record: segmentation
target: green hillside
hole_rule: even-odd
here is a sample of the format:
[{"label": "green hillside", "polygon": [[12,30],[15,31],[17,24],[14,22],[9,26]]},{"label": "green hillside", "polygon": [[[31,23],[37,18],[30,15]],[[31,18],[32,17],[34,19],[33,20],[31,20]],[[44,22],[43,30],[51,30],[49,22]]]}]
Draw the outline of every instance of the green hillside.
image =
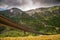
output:
[{"label": "green hillside", "polygon": [[[30,14],[22,11],[22,13],[18,12],[20,13],[14,11],[14,12],[20,14],[18,15],[17,15],[13,13],[11,13],[8,11],[7,10],[5,11],[0,12],[1,14],[5,16],[18,23],[20,23],[24,25],[26,25],[31,28],[39,32],[51,34],[60,34],[60,6],[53,6],[55,7],[43,8],[42,9],[40,8],[35,11],[31,10],[34,12],[34,14],[30,15],[28,15]],[[33,35],[34,36],[39,34],[37,34],[27,32],[25,32],[21,30],[14,29],[6,26],[4,26],[2,27],[1,25],[0,30],[0,37],[2,37],[13,36],[11,37],[15,36],[13,37],[20,36],[24,36]],[[42,11],[40,11],[37,10],[41,10]],[[31,11],[29,12],[33,13]],[[35,12],[37,11],[38,11],[39,12]]]}]

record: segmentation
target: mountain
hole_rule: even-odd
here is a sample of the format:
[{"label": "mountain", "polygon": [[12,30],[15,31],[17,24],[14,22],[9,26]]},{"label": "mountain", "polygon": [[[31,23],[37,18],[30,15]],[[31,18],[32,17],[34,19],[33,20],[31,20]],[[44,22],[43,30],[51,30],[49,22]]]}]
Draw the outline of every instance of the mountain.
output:
[{"label": "mountain", "polygon": [[[17,8],[11,8],[12,9],[4,10],[4,11],[0,11],[0,14],[12,20],[13,21],[17,23],[20,23],[23,24],[23,22],[20,22],[27,18],[30,16],[21,10]],[[17,36],[21,36],[21,33],[23,37],[25,34],[24,34],[25,32],[21,30],[18,30],[16,31],[16,29],[12,29],[12,28],[10,28],[9,26],[5,26],[3,25],[3,26],[0,26],[1,29],[0,30],[1,31],[0,34],[1,34],[0,36],[2,35],[5,35],[6,36],[8,35],[8,36],[16,36],[17,35]],[[13,35],[13,34],[16,34],[16,35]],[[9,34],[6,33],[8,32]],[[27,27],[25,27],[26,29]],[[13,33],[13,34],[10,33]],[[11,31],[13,31],[11,32]],[[18,26],[18,25],[17,26]],[[23,25],[22,25],[23,26]],[[26,26],[26,25],[25,26]],[[18,33],[17,33],[18,32]]]},{"label": "mountain", "polygon": [[2,14],[6,14],[5,13],[12,16],[16,16],[20,15],[23,11],[17,8],[12,8],[7,10],[1,11],[0,11]]},{"label": "mountain", "polygon": [[27,14],[21,10],[17,8],[10,8],[12,9],[4,10],[5,11],[0,11],[0,15],[1,14],[13,20],[17,20],[16,21],[21,18],[26,18],[26,14],[28,17],[28,14]]},{"label": "mountain", "polygon": [[[35,26],[37,29],[35,29],[40,31],[45,32],[45,33],[48,32],[49,33],[55,34],[55,33],[60,33],[59,30],[60,30],[60,6],[48,7],[48,8],[37,8],[37,9],[33,9],[33,10],[26,11],[27,14],[29,14],[33,19],[31,19],[32,21],[28,24],[32,26]],[[33,20],[34,19],[34,20]],[[53,30],[53,31],[52,31]]]},{"label": "mountain", "polygon": [[0,11],[9,10],[5,8],[4,8],[0,8]]},{"label": "mountain", "polygon": [[[0,11],[0,14],[1,14],[11,19],[14,21],[28,26],[29,27],[39,32],[42,32],[42,33],[47,33],[47,34],[60,34],[60,6],[48,7],[48,8],[37,8],[37,9],[29,10],[29,11],[23,11],[17,8],[12,8],[8,10],[5,10],[5,11]],[[26,35],[31,35],[30,33],[27,32],[27,34]],[[21,33],[22,32],[23,34],[24,32],[21,31],[21,32],[18,33]],[[16,30],[14,30],[15,32]],[[12,32],[12,33],[14,33]],[[10,30],[11,31],[11,30]],[[11,32],[10,32],[11,33]],[[17,32],[16,32],[17,33]],[[12,35],[12,34],[11,34]],[[21,35],[21,34],[20,35]],[[33,35],[33,34],[32,34]],[[36,35],[37,35],[37,34]]]},{"label": "mountain", "polygon": [[38,8],[26,11],[27,14],[32,15],[36,13],[43,13],[47,14],[45,13],[46,11],[49,15],[48,11],[49,12],[55,11],[55,13],[58,12],[60,13],[60,6],[54,6],[52,7],[42,8]]}]

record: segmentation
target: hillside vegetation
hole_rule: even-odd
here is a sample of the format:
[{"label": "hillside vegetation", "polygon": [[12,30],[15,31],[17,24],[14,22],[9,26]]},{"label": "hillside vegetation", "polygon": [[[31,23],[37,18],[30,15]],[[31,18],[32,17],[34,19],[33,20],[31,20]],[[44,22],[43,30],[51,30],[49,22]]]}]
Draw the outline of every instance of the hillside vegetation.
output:
[{"label": "hillside vegetation", "polygon": [[[21,24],[26,25],[29,27],[37,31],[42,33],[48,33],[48,34],[60,34],[60,6],[49,7],[49,8],[39,8],[35,10],[30,10],[30,11],[24,12],[20,10],[18,11],[17,9],[15,10],[15,9],[13,9],[14,11],[13,12],[10,12],[11,9],[10,10],[2,11],[0,12],[1,14],[11,19],[11,20],[13,20],[14,22],[21,23]],[[17,36],[29,36],[29,35],[33,35],[33,36],[39,35],[39,34],[29,33],[29,32],[25,32],[23,30],[17,30],[17,29],[10,28],[8,26],[2,26],[0,27],[0,37],[17,37]],[[20,12],[19,12],[20,11]]]}]

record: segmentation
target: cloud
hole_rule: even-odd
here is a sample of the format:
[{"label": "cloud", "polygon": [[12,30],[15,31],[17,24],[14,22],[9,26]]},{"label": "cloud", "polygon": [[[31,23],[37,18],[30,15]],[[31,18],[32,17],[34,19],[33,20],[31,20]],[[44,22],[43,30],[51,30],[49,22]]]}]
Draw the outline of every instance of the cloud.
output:
[{"label": "cloud", "polygon": [[10,6],[17,6],[24,5],[26,2],[22,0],[2,0],[2,2]]},{"label": "cloud", "polygon": [[60,0],[33,0],[34,5],[36,3],[38,3],[44,5],[51,5],[60,4]]},{"label": "cloud", "polygon": [[56,5],[60,5],[60,0],[0,0],[0,7],[2,3],[2,5],[5,4],[3,5],[8,5],[9,7],[16,6],[14,7],[19,7],[23,10],[27,10],[36,8],[40,7],[51,6]]}]

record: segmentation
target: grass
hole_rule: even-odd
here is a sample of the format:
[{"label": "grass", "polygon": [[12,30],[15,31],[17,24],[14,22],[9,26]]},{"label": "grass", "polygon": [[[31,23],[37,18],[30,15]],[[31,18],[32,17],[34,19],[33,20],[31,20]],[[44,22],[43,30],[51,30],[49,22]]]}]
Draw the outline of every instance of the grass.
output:
[{"label": "grass", "polygon": [[33,36],[21,37],[10,37],[0,38],[0,40],[60,40],[60,35],[43,35],[39,36]]}]

